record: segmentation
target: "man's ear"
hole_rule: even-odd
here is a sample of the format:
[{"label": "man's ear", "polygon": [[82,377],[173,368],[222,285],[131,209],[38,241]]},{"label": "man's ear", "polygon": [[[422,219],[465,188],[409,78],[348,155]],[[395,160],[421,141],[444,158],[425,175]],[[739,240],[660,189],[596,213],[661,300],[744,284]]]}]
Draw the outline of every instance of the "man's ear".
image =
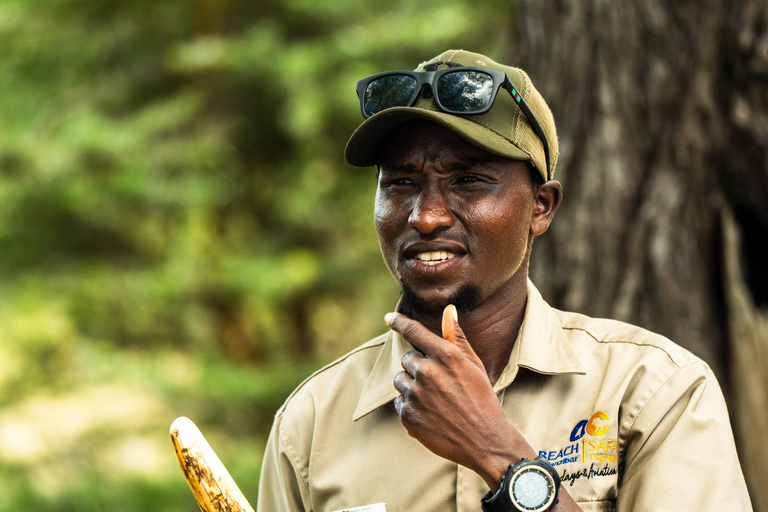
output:
[{"label": "man's ear", "polygon": [[533,213],[531,221],[530,231],[532,235],[537,236],[542,234],[547,230],[562,199],[562,190],[560,182],[554,180],[550,180],[539,186],[534,193]]}]

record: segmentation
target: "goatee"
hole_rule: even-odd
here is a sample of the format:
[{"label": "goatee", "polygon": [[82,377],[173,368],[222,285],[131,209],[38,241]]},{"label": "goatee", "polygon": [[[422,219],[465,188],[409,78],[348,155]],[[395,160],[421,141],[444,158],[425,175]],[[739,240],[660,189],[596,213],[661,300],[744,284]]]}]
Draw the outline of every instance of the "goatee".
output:
[{"label": "goatee", "polygon": [[469,284],[465,284],[451,297],[444,303],[428,303],[406,286],[401,286],[401,298],[398,310],[402,313],[411,318],[416,319],[441,315],[445,307],[450,304],[455,305],[459,314],[464,314],[472,310],[478,306],[480,302],[480,291],[477,286]]}]

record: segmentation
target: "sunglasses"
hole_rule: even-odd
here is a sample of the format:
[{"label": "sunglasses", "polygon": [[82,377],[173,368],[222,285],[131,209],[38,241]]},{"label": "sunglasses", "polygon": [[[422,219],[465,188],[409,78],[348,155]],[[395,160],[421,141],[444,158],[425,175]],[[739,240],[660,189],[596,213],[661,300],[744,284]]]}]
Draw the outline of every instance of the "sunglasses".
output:
[{"label": "sunglasses", "polygon": [[550,178],[550,156],[546,136],[537,118],[504,72],[492,69],[458,66],[453,63],[446,63],[451,67],[437,71],[436,67],[443,62],[429,64],[432,68],[422,72],[406,71],[389,71],[373,75],[357,81],[357,94],[359,98],[362,115],[366,119],[388,108],[413,106],[423,89],[425,98],[433,97],[437,106],[441,111],[454,115],[480,115],[489,111],[493,104],[500,88],[507,90],[526,117],[535,132],[542,142],[547,166],[547,177]]}]

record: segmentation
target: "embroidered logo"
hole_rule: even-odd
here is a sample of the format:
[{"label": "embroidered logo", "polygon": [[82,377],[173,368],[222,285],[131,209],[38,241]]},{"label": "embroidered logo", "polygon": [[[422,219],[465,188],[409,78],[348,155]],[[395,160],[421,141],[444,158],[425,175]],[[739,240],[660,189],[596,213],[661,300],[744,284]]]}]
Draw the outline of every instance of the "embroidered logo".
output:
[{"label": "embroidered logo", "polygon": [[584,437],[585,433],[594,436],[601,436],[607,433],[610,427],[607,425],[599,425],[597,421],[598,420],[606,421],[611,419],[605,411],[596,411],[589,420],[582,420],[578,422],[572,431],[570,438],[570,442],[574,442]]},{"label": "embroidered logo", "polygon": [[587,437],[598,438],[606,435],[610,429],[610,417],[605,411],[596,411],[590,418],[579,421],[572,430],[569,438],[570,444],[559,450],[540,450],[538,455],[545,458],[553,466],[564,464],[580,462],[584,463],[591,462],[617,462],[617,442],[613,440],[597,439],[587,439]]},{"label": "embroidered logo", "polygon": [[583,478],[588,480],[595,477],[608,476],[617,475],[617,468],[611,468],[607,463],[602,467],[595,467],[595,463],[592,463],[589,468],[585,468],[574,472],[567,472],[564,468],[560,479],[561,483],[569,482],[569,486],[573,486],[576,480]]}]

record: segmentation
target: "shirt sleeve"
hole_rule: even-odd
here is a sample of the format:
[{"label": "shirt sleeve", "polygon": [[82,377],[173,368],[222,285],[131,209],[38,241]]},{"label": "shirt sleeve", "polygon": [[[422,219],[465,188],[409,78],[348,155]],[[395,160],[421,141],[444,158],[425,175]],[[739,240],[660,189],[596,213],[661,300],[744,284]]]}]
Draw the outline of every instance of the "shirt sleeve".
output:
[{"label": "shirt sleeve", "polygon": [[699,361],[682,367],[650,395],[629,426],[617,502],[617,511],[622,512],[651,510],[658,511],[694,510],[698,512],[717,511],[751,511],[752,508],[738,459],[726,406],[722,393],[714,375],[705,363]]},{"label": "shirt sleeve", "polygon": [[262,466],[257,507],[257,512],[311,512],[308,487],[306,481],[306,469],[297,461],[296,454],[291,445],[282,435],[282,415],[278,413],[273,424],[266,447]]}]

